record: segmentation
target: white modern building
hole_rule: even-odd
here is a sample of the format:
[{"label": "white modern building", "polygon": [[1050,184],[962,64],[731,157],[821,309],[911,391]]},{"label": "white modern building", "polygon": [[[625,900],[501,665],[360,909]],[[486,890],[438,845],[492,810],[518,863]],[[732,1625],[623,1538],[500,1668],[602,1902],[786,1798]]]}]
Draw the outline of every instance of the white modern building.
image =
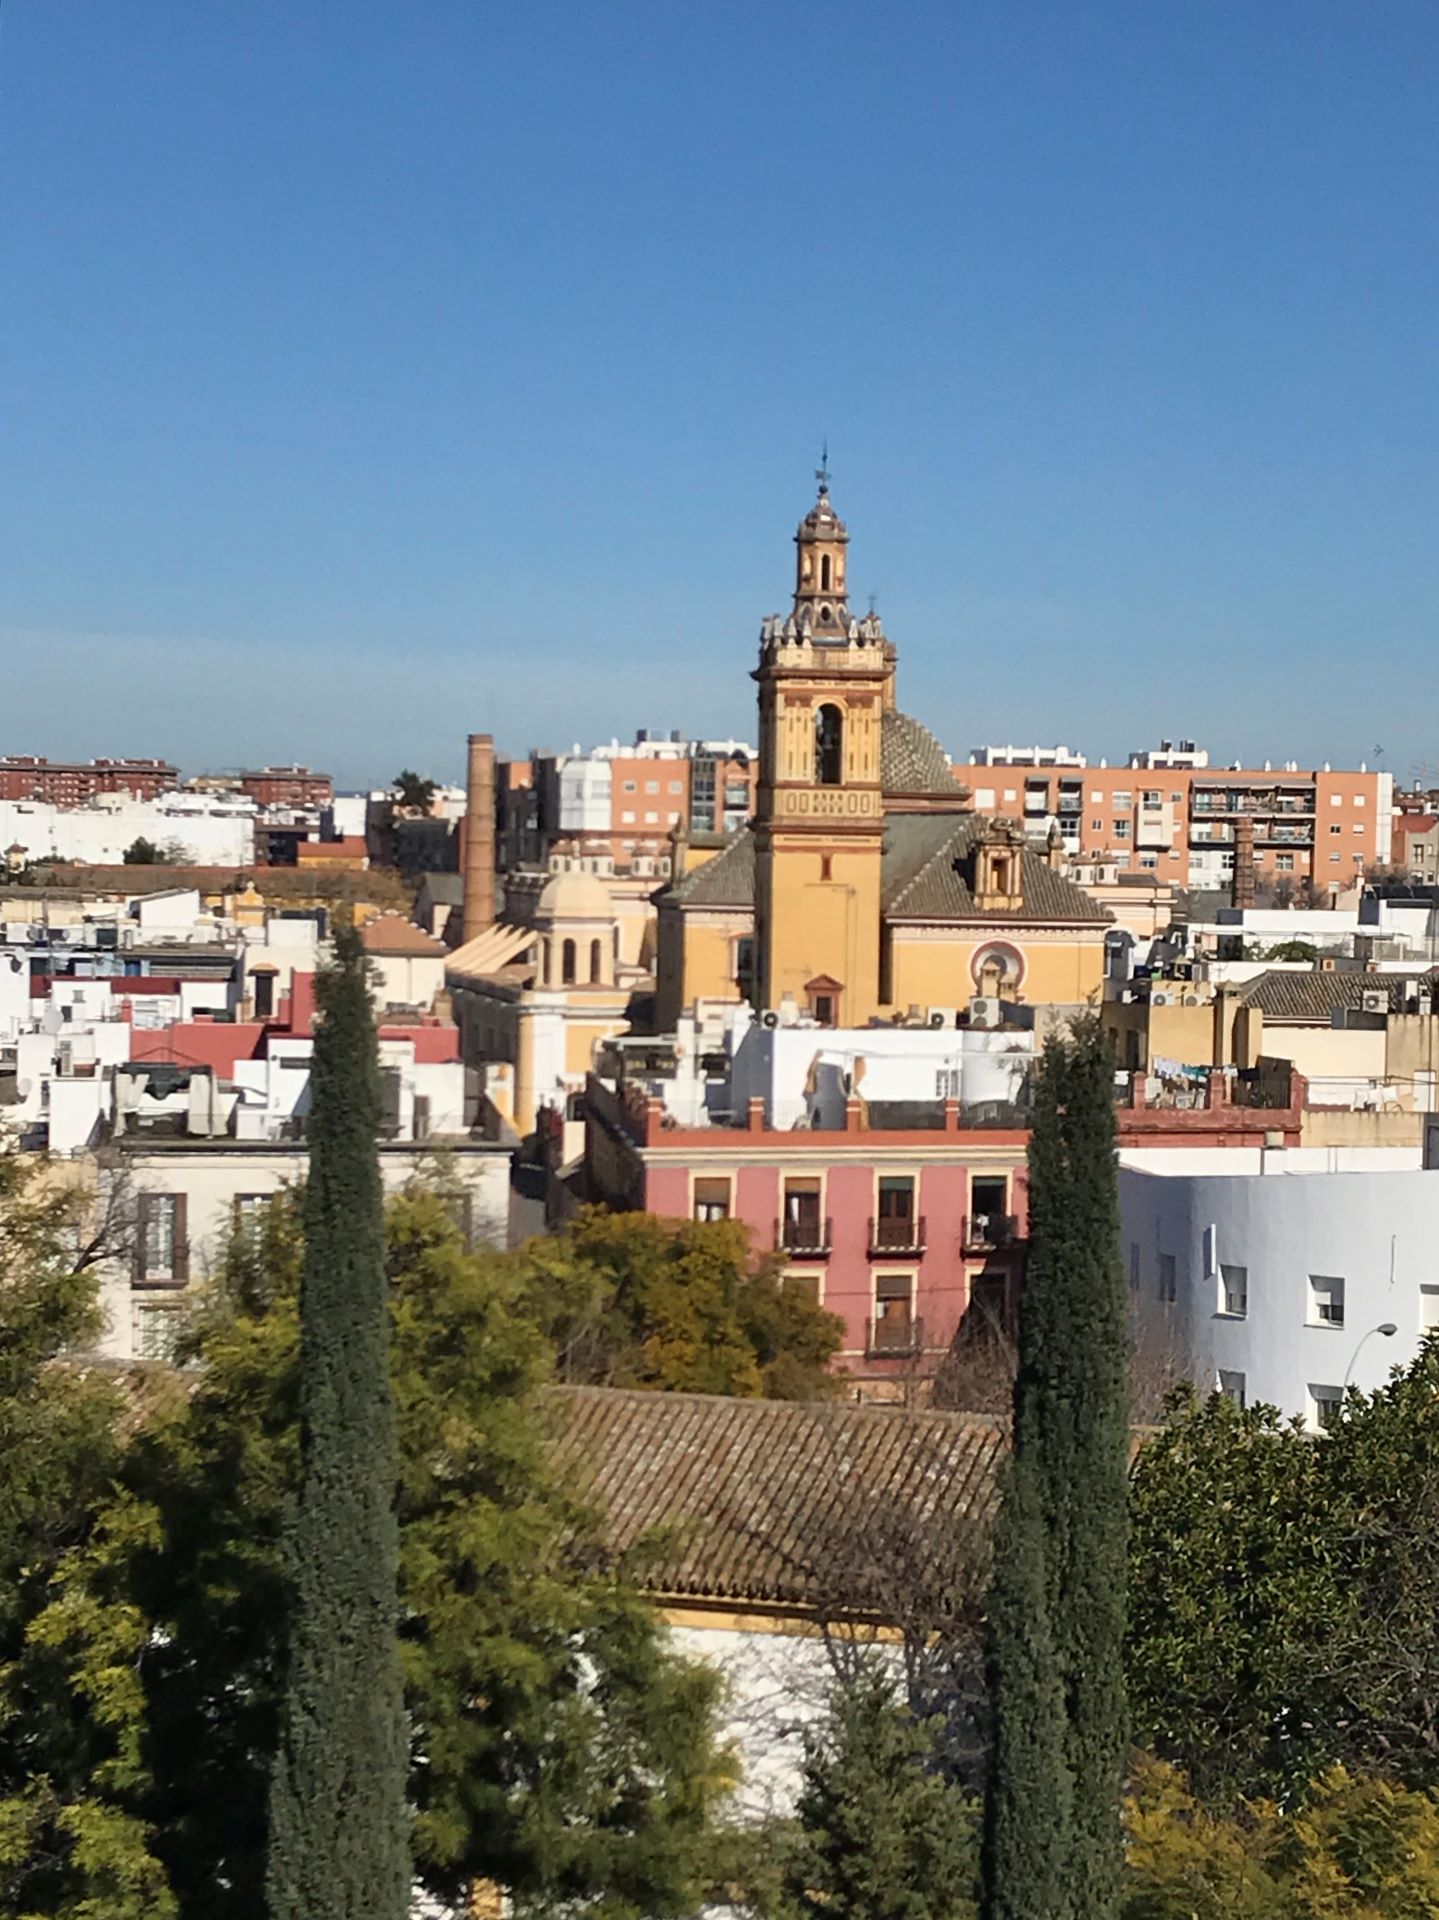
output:
[{"label": "white modern building", "polygon": [[1245,1403],[1269,1402],[1318,1431],[1328,1422],[1347,1385],[1372,1392],[1395,1366],[1413,1362],[1425,1332],[1439,1326],[1439,1170],[1424,1168],[1419,1149],[1354,1148],[1200,1149],[1154,1148],[1121,1153],[1119,1183],[1123,1246],[1137,1338],[1167,1351],[1201,1388],[1218,1389]]},{"label": "white modern building", "polygon": [[126,794],[100,794],[83,806],[65,808],[42,802],[0,801],[0,848],[12,865],[60,860],[99,865],[122,865],[126,851],[140,838],[188,863],[248,867],[255,858],[256,802],[242,794],[179,790],[143,801]]}]

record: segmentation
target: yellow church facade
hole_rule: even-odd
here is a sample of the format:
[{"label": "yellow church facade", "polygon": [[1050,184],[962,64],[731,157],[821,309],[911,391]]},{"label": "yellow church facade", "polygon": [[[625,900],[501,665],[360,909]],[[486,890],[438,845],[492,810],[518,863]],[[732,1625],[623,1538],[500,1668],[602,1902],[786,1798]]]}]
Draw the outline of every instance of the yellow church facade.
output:
[{"label": "yellow church facade", "polygon": [[1102,997],[1106,911],[1066,877],[1057,836],[1040,848],[1028,843],[1019,822],[976,815],[933,734],[895,705],[896,653],[874,612],[855,619],[845,589],[848,532],[833,509],[823,475],[819,498],[796,532],[797,564],[793,608],[762,623],[759,665],[760,770],[756,818],[699,865],[684,859],[685,872],[658,901],[656,1023],[662,1031],[698,1000],[750,999],[761,1011],[791,1004],[825,1024],[851,1026],[938,1009],[962,1013],[974,996],[1069,1006],[1096,1005]]}]

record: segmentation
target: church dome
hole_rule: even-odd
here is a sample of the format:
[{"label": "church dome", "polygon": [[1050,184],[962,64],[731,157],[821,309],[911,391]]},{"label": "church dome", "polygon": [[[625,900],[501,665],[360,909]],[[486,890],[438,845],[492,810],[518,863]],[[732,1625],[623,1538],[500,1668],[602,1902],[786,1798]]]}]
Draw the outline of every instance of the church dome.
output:
[{"label": "church dome", "polygon": [[920,722],[901,712],[892,710],[884,713],[881,724],[881,787],[885,796],[920,795],[941,795],[953,799],[966,791],[952,773],[948,759],[935,736]]},{"label": "church dome", "polygon": [[836,513],[831,502],[827,486],[822,484],[816,502],[800,523],[795,538],[800,542],[823,541],[848,541],[847,529]]},{"label": "church dome", "polygon": [[569,869],[552,875],[541,890],[534,910],[536,919],[551,920],[612,920],[614,916],[609,890],[596,875],[579,869]]}]

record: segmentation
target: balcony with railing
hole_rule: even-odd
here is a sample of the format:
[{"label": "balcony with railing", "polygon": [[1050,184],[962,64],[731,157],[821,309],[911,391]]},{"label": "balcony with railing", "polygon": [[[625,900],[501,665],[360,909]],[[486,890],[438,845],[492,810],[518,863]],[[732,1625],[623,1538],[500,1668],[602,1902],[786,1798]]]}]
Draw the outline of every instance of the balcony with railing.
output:
[{"label": "balcony with railing", "polygon": [[868,1245],[870,1254],[875,1256],[899,1253],[922,1254],[927,1245],[925,1216],[909,1217],[870,1217],[868,1225]]},{"label": "balcony with railing", "polygon": [[924,1321],[896,1316],[873,1318],[866,1323],[866,1355],[872,1358],[905,1358],[917,1356],[924,1351]]},{"label": "balcony with railing", "polygon": [[832,1219],[828,1216],[784,1219],[776,1222],[775,1246],[779,1250],[795,1258],[822,1258],[828,1255],[832,1247]]},{"label": "balcony with railing", "polygon": [[994,1212],[976,1212],[966,1216],[961,1238],[962,1249],[966,1254],[1008,1250],[1021,1244],[1018,1218],[1014,1214]]}]

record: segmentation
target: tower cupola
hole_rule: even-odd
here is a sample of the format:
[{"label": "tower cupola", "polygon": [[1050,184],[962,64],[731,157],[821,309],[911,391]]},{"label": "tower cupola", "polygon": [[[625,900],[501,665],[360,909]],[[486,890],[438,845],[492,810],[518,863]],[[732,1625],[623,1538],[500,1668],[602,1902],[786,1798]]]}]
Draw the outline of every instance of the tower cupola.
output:
[{"label": "tower cupola", "polygon": [[794,616],[798,627],[816,640],[842,641],[848,638],[851,621],[847,600],[846,565],[847,529],[835,511],[829,495],[829,472],[823,464],[816,474],[820,486],[816,502],[800,523],[795,536],[797,556]]}]

